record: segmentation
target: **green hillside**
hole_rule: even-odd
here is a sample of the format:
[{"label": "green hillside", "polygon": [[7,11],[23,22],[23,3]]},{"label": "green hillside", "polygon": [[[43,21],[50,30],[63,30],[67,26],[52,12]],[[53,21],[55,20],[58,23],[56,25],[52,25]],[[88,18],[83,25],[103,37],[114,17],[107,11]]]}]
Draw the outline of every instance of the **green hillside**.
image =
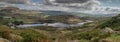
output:
[{"label": "green hillside", "polygon": [[97,28],[104,28],[108,27],[113,29],[116,30],[120,30],[120,15],[113,17],[110,19],[100,24]]},{"label": "green hillside", "polygon": [[[119,34],[120,26],[120,15],[110,18],[106,17],[108,18],[100,17],[102,18],[95,18],[91,17],[93,18],[87,17],[79,17],[71,15],[58,15],[56,16],[48,15],[32,11],[22,10],[15,9],[16,10],[15,11],[11,11],[15,8],[9,9],[10,10],[4,9],[0,12],[0,42],[119,42],[120,40],[120,32]],[[11,25],[8,25],[11,23],[19,25],[23,24],[36,23],[56,22],[60,22],[70,24],[76,24],[81,22],[85,22],[85,20],[91,20],[95,22],[89,23],[88,23],[80,27],[76,27],[64,28],[58,28],[46,26],[31,27],[21,28],[16,28],[18,27],[11,28]],[[106,28],[107,27],[108,29],[113,28],[110,30],[114,29],[113,31],[114,32],[109,32],[109,29],[107,33],[104,28]],[[114,30],[116,30],[119,32],[117,33],[112,33],[117,31],[114,31]],[[82,14],[81,16],[83,16]],[[101,28],[103,29],[100,29]]]}]

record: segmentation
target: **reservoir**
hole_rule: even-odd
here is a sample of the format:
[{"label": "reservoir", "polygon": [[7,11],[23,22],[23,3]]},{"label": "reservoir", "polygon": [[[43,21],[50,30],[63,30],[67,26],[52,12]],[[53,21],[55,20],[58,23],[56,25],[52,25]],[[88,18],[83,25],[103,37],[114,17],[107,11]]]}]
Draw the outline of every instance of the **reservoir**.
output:
[{"label": "reservoir", "polygon": [[84,25],[84,24],[93,22],[94,21],[86,20],[86,22],[83,22],[75,24],[68,24],[57,22],[59,23],[50,23],[38,24],[30,24],[18,25],[15,27],[22,28],[34,27],[41,26],[48,26],[60,28],[64,28],[75,27],[79,27]]}]

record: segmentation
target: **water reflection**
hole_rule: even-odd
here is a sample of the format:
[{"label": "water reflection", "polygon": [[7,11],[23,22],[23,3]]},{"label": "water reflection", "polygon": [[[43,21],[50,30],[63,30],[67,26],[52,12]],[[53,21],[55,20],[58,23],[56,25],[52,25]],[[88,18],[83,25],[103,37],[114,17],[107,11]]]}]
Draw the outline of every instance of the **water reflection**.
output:
[{"label": "water reflection", "polygon": [[60,28],[65,28],[74,27],[78,27],[84,25],[84,24],[93,22],[94,21],[86,20],[86,22],[83,22],[75,24],[71,24],[59,23],[61,22],[57,23],[50,23],[38,24],[29,24],[19,25],[16,27],[20,28],[24,28],[31,27],[44,26],[48,26]]}]

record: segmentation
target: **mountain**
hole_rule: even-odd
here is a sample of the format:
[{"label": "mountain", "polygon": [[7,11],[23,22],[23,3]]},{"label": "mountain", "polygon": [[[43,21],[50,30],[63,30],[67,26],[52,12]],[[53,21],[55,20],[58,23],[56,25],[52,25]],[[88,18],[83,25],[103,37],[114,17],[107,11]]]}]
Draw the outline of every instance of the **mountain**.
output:
[{"label": "mountain", "polygon": [[85,13],[81,13],[71,12],[59,11],[46,11],[40,10],[40,12],[44,13],[42,14],[54,15],[52,16],[63,15],[72,15],[82,17],[112,17],[118,15],[113,13],[114,14],[101,14],[97,13],[97,14]]},{"label": "mountain", "polygon": [[104,28],[108,27],[113,29],[116,30],[120,30],[120,14],[116,16],[111,18],[111,19],[108,20],[99,25],[98,28]]},{"label": "mountain", "polygon": [[71,14],[71,13],[60,11],[39,11],[45,14],[52,15],[67,15]]},{"label": "mountain", "polygon": [[85,20],[77,16],[71,15],[58,15],[56,16],[49,16],[48,19],[55,20],[56,22],[60,22],[64,23],[73,24],[79,23],[84,21]]}]

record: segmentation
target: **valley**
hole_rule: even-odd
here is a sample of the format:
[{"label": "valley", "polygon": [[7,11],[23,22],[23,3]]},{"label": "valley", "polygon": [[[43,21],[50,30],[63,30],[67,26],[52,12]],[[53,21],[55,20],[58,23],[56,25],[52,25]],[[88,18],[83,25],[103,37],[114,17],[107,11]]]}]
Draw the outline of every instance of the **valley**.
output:
[{"label": "valley", "polygon": [[120,24],[119,26],[120,22],[119,23],[120,19],[120,15],[118,15],[114,16],[110,14],[110,16],[105,15],[106,17],[99,15],[95,16],[97,15],[90,16],[92,15],[87,14],[79,13],[81,14],[76,13],[79,15],[75,15],[75,13],[70,13],[55,11],[46,11],[48,12],[44,11],[27,10],[22,10],[18,8],[14,7],[8,7],[4,8],[0,8],[0,42],[6,42],[4,41],[11,42],[114,42],[115,39],[115,42],[119,42],[120,40],[119,35],[120,37]]}]

